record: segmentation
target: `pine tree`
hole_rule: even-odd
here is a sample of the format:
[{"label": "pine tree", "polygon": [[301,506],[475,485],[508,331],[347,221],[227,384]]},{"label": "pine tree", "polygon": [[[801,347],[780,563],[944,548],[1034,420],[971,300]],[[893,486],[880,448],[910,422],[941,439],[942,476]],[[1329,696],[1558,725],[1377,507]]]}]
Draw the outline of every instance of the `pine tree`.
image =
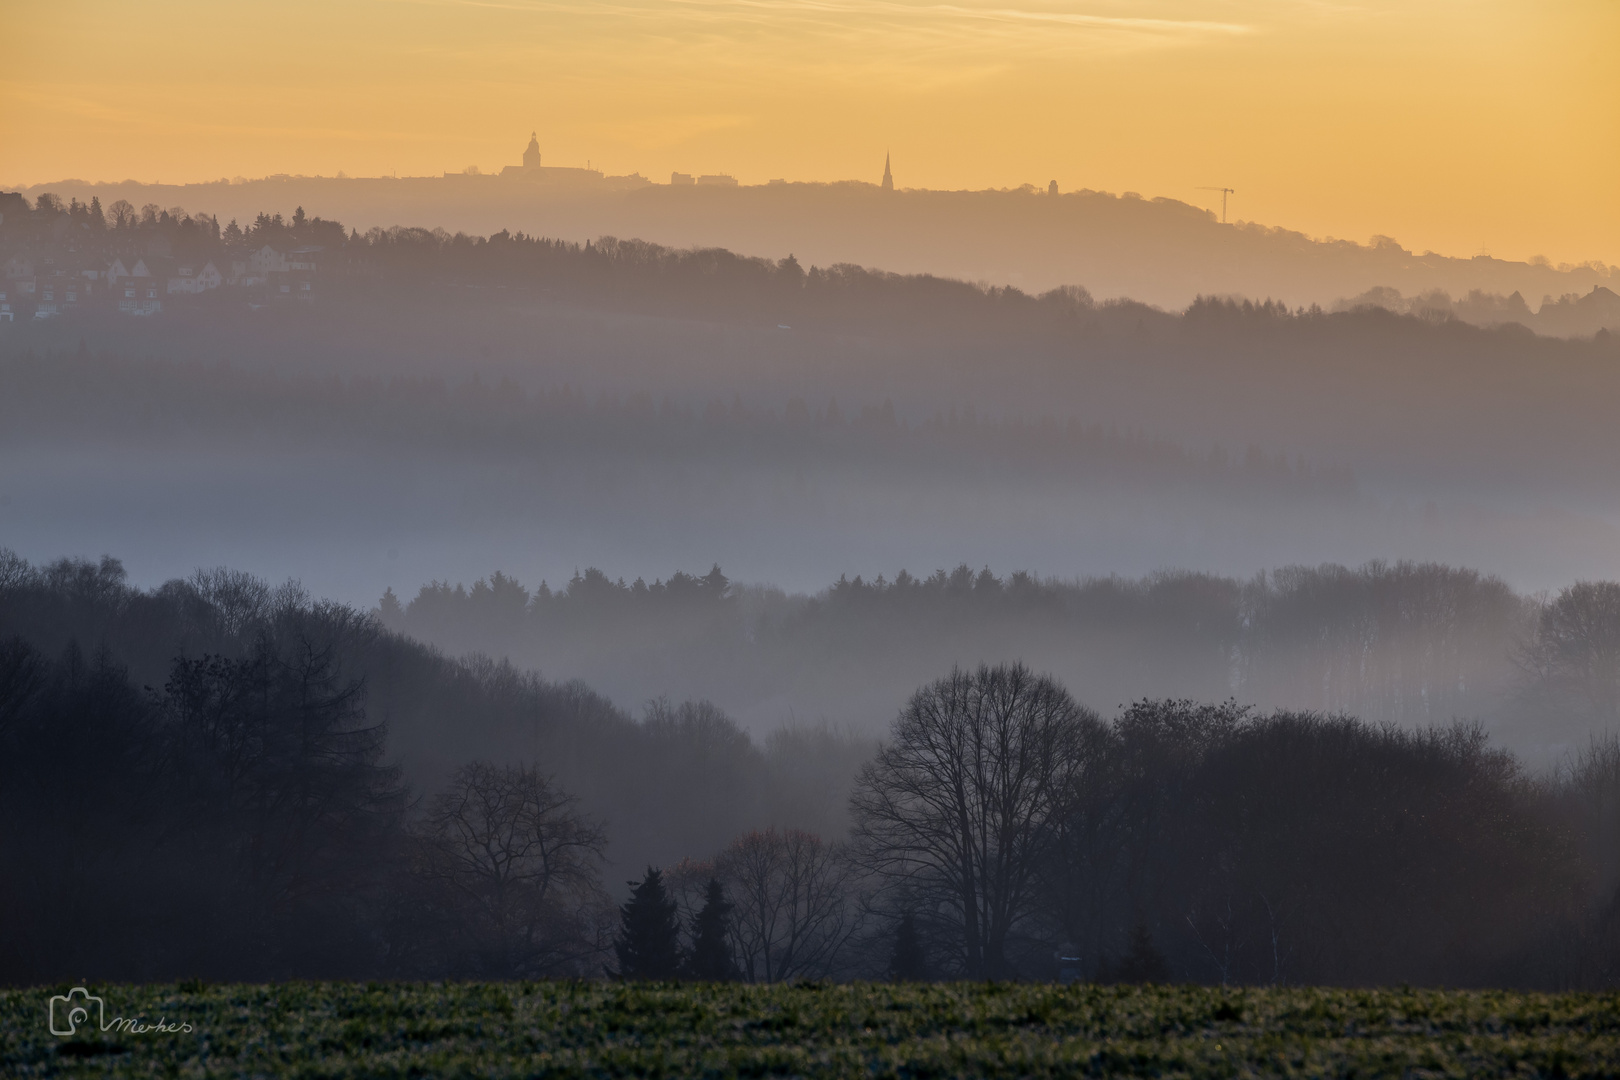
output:
[{"label": "pine tree", "polygon": [[615,976],[627,979],[673,979],[679,974],[680,962],[679,928],[676,903],[667,896],[660,870],[649,866],[642,882],[631,882],[631,899],[621,906],[621,932],[614,946],[620,966]]},{"label": "pine tree", "polygon": [[1142,984],[1156,984],[1168,982],[1169,976],[1168,965],[1153,943],[1152,935],[1144,922],[1138,921],[1131,932],[1126,953],[1112,971],[1113,980],[1121,983]]},{"label": "pine tree", "polygon": [[691,923],[692,947],[687,964],[687,974],[694,979],[706,981],[731,981],[738,978],[738,970],[731,951],[729,936],[729,915],[734,906],[725,900],[723,887],[717,879],[712,878],[708,884],[703,908],[693,916]]},{"label": "pine tree", "polygon": [[402,625],[404,620],[404,609],[390,585],[386,590],[379,603],[378,616],[383,625],[391,629],[396,629]]},{"label": "pine tree", "polygon": [[897,929],[894,948],[889,965],[888,976],[892,981],[924,981],[929,977],[926,953],[916,928],[914,917],[908,912],[902,919]]}]

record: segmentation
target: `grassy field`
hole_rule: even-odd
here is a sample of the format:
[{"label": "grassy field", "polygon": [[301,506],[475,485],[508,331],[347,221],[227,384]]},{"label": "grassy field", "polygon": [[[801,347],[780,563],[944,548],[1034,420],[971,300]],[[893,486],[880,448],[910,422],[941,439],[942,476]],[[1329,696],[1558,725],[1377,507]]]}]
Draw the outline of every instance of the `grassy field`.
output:
[{"label": "grassy field", "polygon": [[1022,1077],[1026,1076],[1289,1077],[1620,1077],[1620,995],[1535,995],[1500,992],[1277,990],[1012,984],[720,986],[544,982],[488,984],[325,984],[91,987],[105,1001],[105,1015],[191,1025],[191,1032],[87,1033],[60,1039],[48,1030],[48,998],[65,988],[0,991],[0,1076],[581,1077]]}]

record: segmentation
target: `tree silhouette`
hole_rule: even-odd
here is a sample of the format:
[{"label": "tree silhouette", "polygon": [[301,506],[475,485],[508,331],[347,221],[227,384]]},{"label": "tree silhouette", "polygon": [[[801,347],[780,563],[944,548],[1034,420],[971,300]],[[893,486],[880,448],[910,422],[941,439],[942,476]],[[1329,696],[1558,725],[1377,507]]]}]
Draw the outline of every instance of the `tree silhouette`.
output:
[{"label": "tree silhouette", "polygon": [[692,946],[686,970],[692,978],[705,981],[734,981],[738,976],[738,970],[730,949],[729,918],[733,905],[726,901],[723,887],[718,879],[711,878],[706,889],[704,906],[691,918]]},{"label": "tree silhouette", "polygon": [[969,979],[1006,977],[1008,941],[1036,907],[1038,873],[1081,766],[1105,731],[1096,715],[1078,706],[1063,687],[1020,664],[961,670],[918,691],[894,723],[890,741],[861,772],[851,797],[857,859],[893,887],[920,892],[955,924],[956,964]]},{"label": "tree silhouette", "polygon": [[774,828],[738,836],[717,859],[716,867],[736,901],[736,915],[732,929],[744,975],[750,981],[775,981],[825,974],[854,930],[856,924],[848,902],[847,874],[841,855],[818,837],[803,830]]},{"label": "tree silhouette", "polygon": [[420,876],[439,887],[444,899],[438,906],[453,914],[458,951],[481,974],[502,978],[565,971],[601,948],[593,933],[601,893],[597,869],[607,840],[603,829],[576,809],[576,800],[532,767],[475,762],[459,769],[450,786],[432,800],[421,834]]},{"label": "tree silhouette", "polygon": [[923,981],[929,977],[926,951],[918,933],[914,916],[908,911],[902,918],[897,928],[894,945],[887,971],[889,979],[896,981]]},{"label": "tree silhouette", "polygon": [[681,962],[677,905],[666,893],[660,870],[649,866],[643,881],[631,883],[632,897],[620,908],[621,930],[615,945],[619,966],[616,977],[627,979],[667,980],[678,977]]},{"label": "tree silhouette", "polygon": [[1111,973],[1114,981],[1132,984],[1159,984],[1167,982],[1170,976],[1168,965],[1154,944],[1151,933],[1145,923],[1139,920],[1131,931],[1126,951]]}]

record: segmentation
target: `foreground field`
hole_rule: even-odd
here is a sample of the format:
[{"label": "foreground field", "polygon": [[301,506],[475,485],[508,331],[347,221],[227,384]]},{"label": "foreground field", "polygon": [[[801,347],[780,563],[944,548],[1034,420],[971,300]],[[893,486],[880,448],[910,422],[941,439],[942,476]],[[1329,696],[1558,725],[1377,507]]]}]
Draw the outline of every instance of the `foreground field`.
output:
[{"label": "foreground field", "polygon": [[[1021,1077],[1025,1076],[1620,1077],[1620,995],[1536,995],[1499,992],[1283,990],[971,984],[907,985],[622,985],[598,982],[488,984],[325,984],[95,987],[112,1030],[98,1033],[95,1012],[71,1039],[55,1037],[49,1029],[49,997],[66,988],[0,991],[0,1076],[570,1077]],[[116,1032],[115,1016],[193,1028],[188,1032]]]}]

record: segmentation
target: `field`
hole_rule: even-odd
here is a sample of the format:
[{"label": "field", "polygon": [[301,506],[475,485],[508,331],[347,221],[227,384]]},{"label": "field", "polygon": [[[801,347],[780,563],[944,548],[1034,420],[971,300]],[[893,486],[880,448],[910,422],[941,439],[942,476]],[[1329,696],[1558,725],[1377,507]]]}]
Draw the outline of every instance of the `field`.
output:
[{"label": "field", "polygon": [[482,984],[341,984],[112,986],[91,988],[104,1000],[106,1024],[119,1017],[193,1027],[191,1032],[95,1033],[59,1039],[48,1030],[48,998],[64,988],[0,991],[0,1076],[578,1077],[1017,1077],[1028,1076],[1551,1077],[1620,1076],[1620,995],[1542,995],[1501,992],[1056,986],[1046,984],[830,985],[621,985],[599,981]]}]

